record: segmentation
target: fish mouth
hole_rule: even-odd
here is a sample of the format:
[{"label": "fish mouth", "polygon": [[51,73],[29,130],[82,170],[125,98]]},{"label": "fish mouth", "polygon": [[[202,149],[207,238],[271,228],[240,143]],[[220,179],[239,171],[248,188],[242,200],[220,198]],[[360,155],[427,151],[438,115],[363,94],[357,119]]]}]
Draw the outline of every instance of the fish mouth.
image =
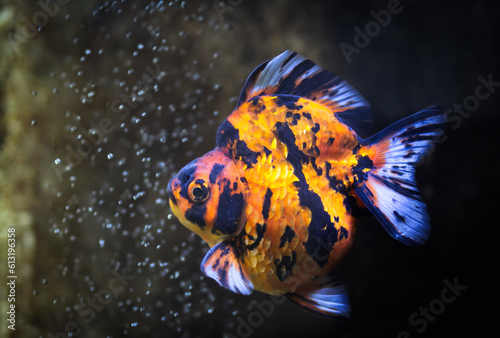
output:
[{"label": "fish mouth", "polygon": [[172,204],[177,205],[177,202],[172,190],[172,181],[174,180],[171,180],[168,185],[167,188],[167,193],[168,191],[169,198]]},{"label": "fish mouth", "polygon": [[183,218],[179,208],[176,204],[174,204],[173,200],[170,200],[170,207],[173,213],[182,224],[184,224],[183,222]]}]

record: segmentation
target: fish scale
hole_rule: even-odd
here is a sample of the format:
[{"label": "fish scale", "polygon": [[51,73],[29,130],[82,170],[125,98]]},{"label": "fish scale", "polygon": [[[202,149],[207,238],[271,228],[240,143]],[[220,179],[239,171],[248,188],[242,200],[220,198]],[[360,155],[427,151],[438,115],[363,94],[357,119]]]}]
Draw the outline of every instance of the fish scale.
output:
[{"label": "fish scale", "polygon": [[[333,119],[329,121],[318,117],[327,115],[324,107],[316,105],[310,114],[307,109],[316,104],[300,99],[296,101],[296,106],[302,106],[297,115],[303,117],[302,113],[309,114],[311,118],[301,118],[291,127],[292,131],[298,129],[294,134],[300,136],[296,138],[295,143],[303,153],[308,153],[316,145],[311,140],[314,132],[310,129],[319,128],[316,133],[323,129],[337,130],[343,128],[334,126],[341,123]],[[276,139],[273,131],[260,128],[258,123],[248,123],[253,118],[258,121],[261,117],[257,114],[252,114],[251,104],[256,107],[269,106],[276,102],[276,97],[261,97],[258,101],[244,104],[227,119],[235,128],[240,129],[248,128],[248,124],[257,128],[250,133],[251,137],[244,139],[249,149],[256,151],[266,144],[270,144]],[[277,142],[277,148],[286,149],[287,151],[277,153],[278,157],[273,150],[270,156],[262,155],[266,162],[261,166],[261,160],[252,168],[247,168],[245,176],[248,181],[250,191],[259,189],[262,184],[267,184],[268,188],[273,185],[268,182],[272,172],[267,161],[272,158],[274,167],[286,167],[288,172],[293,173],[293,169],[287,159],[288,147],[281,142]],[[283,235],[285,227],[300,228],[309,226],[310,218],[304,223],[302,218],[295,218],[292,210],[279,213],[273,213],[268,220],[268,226],[267,230],[276,242]],[[316,193],[329,195],[338,202],[340,196],[336,196],[329,186],[329,180],[323,175],[318,175],[311,163],[302,166],[302,171],[309,182],[309,189]],[[285,194],[295,197],[294,201],[287,203],[290,209],[301,210],[297,190],[294,194],[293,182],[297,182],[297,177],[292,175],[293,180],[278,182],[287,187],[283,189],[277,189],[273,186],[273,198],[271,202],[271,208],[284,198]],[[292,123],[293,116],[288,108],[284,106],[276,108],[268,120],[271,125],[280,122]],[[332,250],[332,256],[329,263],[323,268],[329,271],[336,263],[336,259],[341,259],[344,250]],[[344,216],[328,202],[325,208],[330,217],[330,222],[334,222],[334,217]],[[271,281],[272,289],[261,290],[267,292],[285,287],[282,282],[275,278]],[[343,222],[348,234],[354,231],[354,220],[350,218]],[[306,253],[303,245],[295,248],[295,254],[300,257]],[[314,271],[308,274],[308,278],[312,278],[319,271]],[[330,133],[324,133],[323,138],[332,137]],[[275,259],[281,261],[282,257],[275,253]],[[250,275],[253,275],[253,266],[249,266]],[[281,252],[280,248],[276,246],[270,248]],[[346,170],[338,175],[344,175],[349,172]],[[354,156],[351,151],[350,156],[350,163]],[[301,242],[306,242],[308,238],[303,238]],[[338,139],[342,139],[340,135],[336,135]],[[346,245],[339,242],[340,247]],[[259,134],[259,139],[253,136]],[[322,172],[327,173],[321,167]],[[277,230],[273,231],[274,226]]]},{"label": "fish scale", "polygon": [[369,138],[363,139],[371,127],[371,113],[368,102],[342,78],[322,68],[295,52],[287,51],[257,67],[249,77],[240,95],[236,108],[220,126],[217,132],[215,149],[187,165],[169,182],[168,191],[171,208],[183,225],[203,238],[211,246],[200,266],[203,273],[231,291],[247,295],[256,290],[275,295],[285,295],[294,303],[308,310],[328,316],[349,316],[350,308],[347,292],[332,270],[346,255],[353,243],[356,219],[353,214],[356,208],[364,206],[376,217],[391,236],[406,244],[421,245],[428,239],[430,227],[426,206],[419,194],[414,175],[414,167],[431,148],[446,120],[441,109],[431,107],[397,122]]}]

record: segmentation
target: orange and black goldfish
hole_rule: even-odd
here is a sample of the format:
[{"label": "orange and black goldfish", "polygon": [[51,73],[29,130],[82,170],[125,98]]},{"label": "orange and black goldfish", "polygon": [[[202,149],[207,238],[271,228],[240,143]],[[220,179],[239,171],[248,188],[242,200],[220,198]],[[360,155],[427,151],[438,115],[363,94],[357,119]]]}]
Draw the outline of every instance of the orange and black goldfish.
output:
[{"label": "orange and black goldfish", "polygon": [[392,237],[408,245],[423,244],[429,236],[430,222],[425,203],[420,196],[414,176],[415,166],[432,146],[445,122],[443,111],[434,107],[428,108],[391,125],[367,139],[359,136],[369,130],[372,124],[369,104],[356,90],[340,77],[324,69],[295,52],[287,51],[257,67],[250,75],[240,95],[236,108],[217,129],[215,149],[186,165],[168,184],[170,206],[182,224],[201,237],[211,247],[201,264],[201,272],[233,292],[248,295],[254,290],[275,295],[286,295],[291,301],[315,312],[329,316],[350,316],[350,303],[344,286],[331,271],[344,257],[353,243],[356,222],[353,212],[357,204],[363,204],[373,214]]}]

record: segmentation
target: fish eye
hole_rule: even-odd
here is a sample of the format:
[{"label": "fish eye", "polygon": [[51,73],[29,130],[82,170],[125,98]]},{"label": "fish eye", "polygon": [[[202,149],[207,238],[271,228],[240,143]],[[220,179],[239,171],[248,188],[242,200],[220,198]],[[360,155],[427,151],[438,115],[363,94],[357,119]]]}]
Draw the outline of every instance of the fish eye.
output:
[{"label": "fish eye", "polygon": [[208,198],[210,194],[210,193],[209,189],[204,180],[197,180],[195,181],[190,183],[189,187],[188,188],[188,194],[190,199],[194,202],[200,203],[205,202]]}]

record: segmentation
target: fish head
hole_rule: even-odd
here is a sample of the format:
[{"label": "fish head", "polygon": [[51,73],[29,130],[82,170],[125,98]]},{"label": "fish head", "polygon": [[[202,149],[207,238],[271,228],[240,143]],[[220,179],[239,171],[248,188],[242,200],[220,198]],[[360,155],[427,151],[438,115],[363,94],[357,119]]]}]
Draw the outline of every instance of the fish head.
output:
[{"label": "fish head", "polygon": [[183,225],[201,237],[211,246],[239,234],[246,222],[245,212],[247,192],[245,181],[241,179],[234,161],[221,150],[217,148],[203,156],[192,161],[179,171],[176,176],[172,178],[167,187],[170,206],[175,215]]}]

